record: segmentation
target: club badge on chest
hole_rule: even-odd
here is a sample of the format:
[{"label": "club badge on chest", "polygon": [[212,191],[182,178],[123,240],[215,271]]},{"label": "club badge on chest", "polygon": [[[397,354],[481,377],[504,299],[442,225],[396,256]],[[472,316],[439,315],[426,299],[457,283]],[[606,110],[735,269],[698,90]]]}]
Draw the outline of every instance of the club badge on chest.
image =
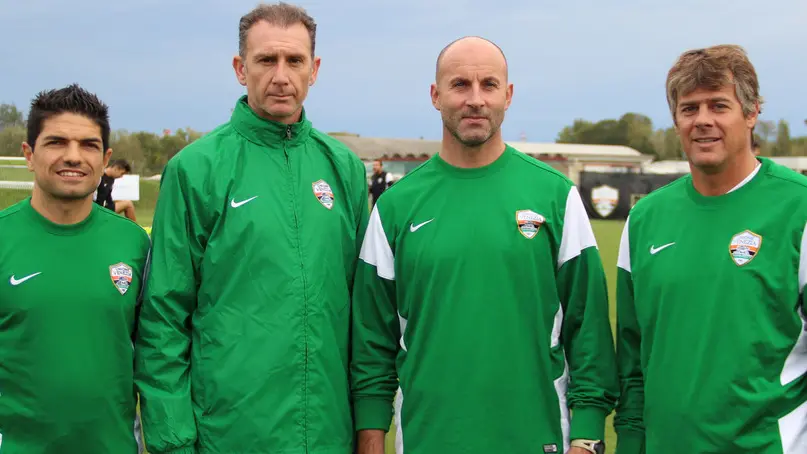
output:
[{"label": "club badge on chest", "polygon": [[109,266],[110,276],[114,285],[121,294],[121,295],[125,295],[131,285],[133,278],[132,268],[123,262],[122,262]]},{"label": "club badge on chest", "polygon": [[334,194],[329,184],[321,179],[311,184],[315,196],[320,203],[329,210],[332,209],[335,199]]}]

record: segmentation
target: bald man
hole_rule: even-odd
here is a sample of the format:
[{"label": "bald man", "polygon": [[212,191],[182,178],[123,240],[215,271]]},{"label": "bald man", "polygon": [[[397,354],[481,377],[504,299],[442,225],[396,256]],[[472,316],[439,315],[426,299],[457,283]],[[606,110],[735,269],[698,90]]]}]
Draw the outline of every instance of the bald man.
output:
[{"label": "bald man", "polygon": [[432,103],[442,116],[443,132],[441,151],[386,191],[373,208],[361,251],[354,289],[352,362],[351,371],[359,454],[384,454],[384,439],[394,413],[396,452],[409,454],[572,453],[602,453],[605,419],[614,407],[619,387],[609,320],[606,283],[595,239],[578,191],[567,177],[504,143],[500,128],[514,92],[508,80],[506,59],[499,47],[484,39],[470,36],[451,43],[438,57],[436,79],[431,88]]}]

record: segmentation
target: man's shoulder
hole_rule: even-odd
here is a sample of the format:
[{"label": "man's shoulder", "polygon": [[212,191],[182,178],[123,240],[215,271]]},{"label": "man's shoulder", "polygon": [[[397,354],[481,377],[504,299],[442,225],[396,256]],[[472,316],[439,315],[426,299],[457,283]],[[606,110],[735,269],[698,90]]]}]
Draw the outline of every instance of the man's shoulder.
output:
[{"label": "man's shoulder", "polygon": [[221,145],[225,142],[240,139],[237,133],[229,121],[216,127],[209,132],[204,134],[178,151],[171,159],[183,162],[216,157],[226,149]]},{"label": "man's shoulder", "polygon": [[687,174],[681,176],[658,188],[651,191],[651,192],[639,199],[631,209],[630,214],[634,218],[638,215],[657,206],[662,206],[667,207],[669,202],[682,197],[686,197],[687,185],[691,180],[691,175]]},{"label": "man's shoulder", "polygon": [[405,201],[402,203],[408,203],[409,197],[414,193],[419,193],[424,189],[422,184],[429,184],[433,181],[430,177],[434,174],[430,171],[434,166],[433,159],[428,159],[404,175],[382,193],[379,199],[385,197],[396,202],[400,200]]},{"label": "man's shoulder", "polygon": [[122,242],[139,241],[144,246],[150,246],[150,237],[143,227],[133,221],[110,210],[99,207],[93,207],[102,221],[103,227],[114,233],[115,238]]},{"label": "man's shoulder", "polygon": [[344,143],[324,132],[312,127],[310,132],[310,136],[313,142],[320,146],[326,152],[338,160],[343,160],[353,165],[360,165],[364,167],[363,163],[358,155]]},{"label": "man's shoulder", "polygon": [[27,198],[15,203],[0,211],[0,225],[16,220],[16,216],[21,210],[25,204],[30,203],[28,198]]},{"label": "man's shoulder", "polygon": [[535,176],[538,180],[551,185],[555,185],[565,190],[570,189],[574,184],[572,180],[562,172],[548,164],[522,152],[513,146],[508,145],[512,150],[517,163],[524,171]]},{"label": "man's shoulder", "polygon": [[769,163],[766,174],[773,179],[774,184],[781,185],[786,195],[797,196],[807,196],[807,176],[804,175],[784,165],[778,163],[768,158],[759,158],[763,163],[767,160]]}]

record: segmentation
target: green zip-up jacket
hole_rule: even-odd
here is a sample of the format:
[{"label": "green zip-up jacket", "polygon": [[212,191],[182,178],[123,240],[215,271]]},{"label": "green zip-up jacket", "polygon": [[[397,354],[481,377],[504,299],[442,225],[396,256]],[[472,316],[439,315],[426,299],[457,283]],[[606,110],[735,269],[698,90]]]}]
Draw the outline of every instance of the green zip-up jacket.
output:
[{"label": "green zip-up jacket", "polygon": [[150,454],[240,454],[263,453],[294,454],[347,454],[353,451],[353,432],[348,380],[348,347],[351,288],[362,232],[368,216],[366,169],[358,157],[338,141],[314,129],[305,116],[293,126],[272,122],[255,115],[244,97],[238,101],[230,121],[185,148],[169,161],[163,172],[152,232],[153,248],[152,265],[147,282],[136,345],[136,383],[141,394],[144,435]]}]

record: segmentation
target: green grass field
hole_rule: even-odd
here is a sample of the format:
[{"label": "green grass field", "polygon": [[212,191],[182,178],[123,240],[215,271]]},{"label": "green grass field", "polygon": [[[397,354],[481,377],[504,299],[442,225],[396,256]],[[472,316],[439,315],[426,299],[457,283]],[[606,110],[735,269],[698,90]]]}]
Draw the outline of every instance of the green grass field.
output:
[{"label": "green grass field", "polygon": [[[593,221],[593,227],[601,254],[603,263],[607,276],[611,304],[610,309],[610,314],[612,330],[615,326],[615,293],[616,263],[621,232],[624,224],[622,221]],[[145,227],[151,226],[157,194],[159,189],[159,181],[140,181],[141,200],[135,203],[137,219],[139,224]],[[29,191],[22,190],[0,189],[0,210],[28,196]],[[613,430],[611,416],[606,424],[606,437],[607,453],[613,453],[616,439]],[[13,176],[13,178],[0,178],[18,181],[27,181],[31,179],[30,175],[25,169],[3,169],[7,172],[13,170],[13,175],[6,174],[1,176]],[[394,453],[394,441],[395,431],[393,427],[387,438],[386,453]]]}]

